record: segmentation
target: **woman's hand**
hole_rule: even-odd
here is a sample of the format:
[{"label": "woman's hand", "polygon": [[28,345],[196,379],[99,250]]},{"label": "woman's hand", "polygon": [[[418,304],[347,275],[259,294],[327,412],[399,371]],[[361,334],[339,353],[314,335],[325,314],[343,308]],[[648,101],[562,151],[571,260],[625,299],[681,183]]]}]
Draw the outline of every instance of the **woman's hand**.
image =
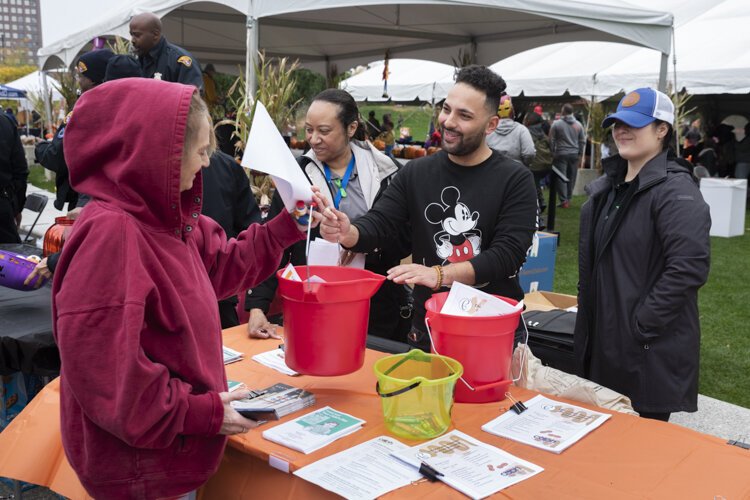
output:
[{"label": "woman's hand", "polygon": [[41,285],[44,279],[48,279],[52,277],[52,273],[49,269],[47,265],[47,258],[45,258],[40,262],[39,262],[32,272],[28,276],[24,281],[24,285],[27,286],[33,281],[36,276],[40,277],[35,284],[35,288],[39,288]]},{"label": "woman's hand", "polygon": [[224,416],[222,425],[219,434],[228,435],[244,434],[249,430],[258,426],[258,422],[244,417],[235,410],[230,404],[231,401],[247,398],[250,395],[245,391],[237,391],[232,393],[226,392],[218,393],[223,404],[224,412]]},{"label": "woman's hand", "polygon": [[350,230],[351,226],[349,217],[344,213],[338,210],[323,196],[318,193],[314,196],[314,200],[322,217],[320,224],[320,234],[325,240],[334,243],[339,243],[343,237],[347,236]]},{"label": "woman's hand", "polygon": [[437,285],[438,281],[438,276],[435,269],[417,264],[406,264],[397,266],[388,270],[387,275],[387,279],[391,280],[395,283],[399,284],[420,285],[424,286],[430,289],[434,289]]},{"label": "woman's hand", "polygon": [[271,338],[278,339],[282,339],[276,332],[276,326],[269,322],[261,309],[254,308],[250,310],[248,325],[248,335],[250,338],[265,339]]}]

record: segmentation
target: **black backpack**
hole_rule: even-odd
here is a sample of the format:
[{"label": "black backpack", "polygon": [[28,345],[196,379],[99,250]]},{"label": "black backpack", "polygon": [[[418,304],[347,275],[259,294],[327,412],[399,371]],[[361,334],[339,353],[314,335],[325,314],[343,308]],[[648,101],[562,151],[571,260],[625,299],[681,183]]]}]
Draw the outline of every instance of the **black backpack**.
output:
[{"label": "black backpack", "polygon": [[536,150],[536,154],[529,167],[533,172],[544,172],[550,170],[553,162],[553,156],[551,150],[549,139],[544,134],[536,134],[532,132],[532,139]]}]

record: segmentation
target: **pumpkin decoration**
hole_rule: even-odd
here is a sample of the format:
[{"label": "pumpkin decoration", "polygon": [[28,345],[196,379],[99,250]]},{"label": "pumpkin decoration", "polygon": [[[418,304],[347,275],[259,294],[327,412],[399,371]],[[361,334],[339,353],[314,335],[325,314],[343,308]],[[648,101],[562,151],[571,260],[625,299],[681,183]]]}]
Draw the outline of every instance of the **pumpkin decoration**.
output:
[{"label": "pumpkin decoration", "polygon": [[416,147],[414,151],[414,158],[420,158],[426,156],[427,152],[423,147]]},{"label": "pumpkin decoration", "polygon": [[405,148],[401,147],[402,148],[395,148],[392,150],[392,154],[394,158],[403,158]]},{"label": "pumpkin decoration", "polygon": [[373,144],[377,150],[384,151],[385,149],[385,144],[383,140],[377,139],[373,142]]},{"label": "pumpkin decoration", "polygon": [[432,146],[428,148],[427,149],[426,153],[428,156],[436,153],[440,151],[441,149],[440,147]]}]

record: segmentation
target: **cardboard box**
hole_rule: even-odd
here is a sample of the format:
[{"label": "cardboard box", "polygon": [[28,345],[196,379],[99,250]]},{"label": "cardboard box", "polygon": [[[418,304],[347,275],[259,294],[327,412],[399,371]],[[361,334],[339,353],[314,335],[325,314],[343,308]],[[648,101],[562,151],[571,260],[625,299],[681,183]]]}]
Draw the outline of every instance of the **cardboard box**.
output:
[{"label": "cardboard box", "polygon": [[734,179],[702,178],[700,184],[700,190],[703,197],[710,208],[711,222],[710,236],[716,236],[727,237],[740,236],[744,234],[745,224],[747,185],[748,181],[744,179]]},{"label": "cardboard box", "polygon": [[555,267],[557,244],[557,235],[551,233],[541,232],[537,232],[532,247],[527,254],[527,258],[519,274],[519,279],[522,290],[526,293],[541,290],[551,291],[553,287],[554,271]]},{"label": "cardboard box", "polygon": [[525,294],[524,301],[527,310],[532,310],[547,311],[557,309],[561,309],[566,310],[577,305],[577,297],[575,296],[557,293],[542,291],[536,291]]}]

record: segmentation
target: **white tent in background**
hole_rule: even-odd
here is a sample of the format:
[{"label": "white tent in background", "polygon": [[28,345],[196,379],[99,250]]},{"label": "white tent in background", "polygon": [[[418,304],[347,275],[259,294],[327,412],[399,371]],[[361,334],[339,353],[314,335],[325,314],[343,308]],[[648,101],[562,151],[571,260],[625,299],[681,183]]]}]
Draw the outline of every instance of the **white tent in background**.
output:
[{"label": "white tent in background", "polygon": [[385,65],[383,60],[370,64],[368,69],[341,82],[340,87],[350,93],[356,101],[384,101],[389,100],[398,101],[410,101],[417,100],[429,102],[434,98],[438,100],[443,98],[453,84],[454,66],[428,61],[408,59],[395,59],[389,61],[389,80],[387,88],[387,96],[383,96],[384,84],[382,77]]},{"label": "white tent in background", "polygon": [[39,51],[40,65],[44,70],[60,64],[69,67],[93,37],[108,35],[127,36],[129,19],[136,13],[151,11],[162,17],[166,36],[192,53],[203,64],[211,62],[221,71],[245,63],[249,86],[253,87],[254,75],[246,63],[261,48],[269,55],[299,58],[305,66],[328,74],[334,65],[341,70],[384,57],[387,50],[390,58],[416,58],[449,64],[462,51],[480,64],[488,64],[526,49],[558,42],[581,40],[619,41],[652,48],[665,54],[653,70],[666,69],[666,56],[669,52],[672,21],[672,14],[625,5],[619,0],[412,0],[408,4],[389,0],[299,0],[282,2],[278,0],[223,0],[205,1],[183,0],[143,0],[134,6],[125,8],[108,18]]},{"label": "white tent in background", "polygon": [[[493,64],[492,68],[507,80],[509,94],[541,97],[562,95],[566,92],[572,95],[595,96],[601,99],[643,86],[657,87],[659,78],[658,67],[661,54],[657,51],[624,44],[605,42],[583,41],[559,43],[527,50]],[[750,43],[750,11],[745,0],[663,0],[659,7],[674,6],[680,10],[675,11],[677,68],[677,85],[679,89],[685,88],[690,94],[745,94],[750,92],[750,52],[746,50]],[[399,86],[402,79],[419,74],[432,63],[418,61],[408,68],[408,72],[392,71],[388,89]],[[450,86],[446,81],[434,80],[431,70],[425,69],[425,78],[408,81],[412,88],[425,87],[437,81],[436,91]],[[366,94],[365,87],[358,88],[358,99],[378,99],[382,92],[382,80],[379,87],[374,83]],[[630,0],[630,3],[646,4],[646,0]],[[670,66],[669,82],[674,82],[674,75]],[[352,89],[350,79],[343,84]],[[372,79],[378,75],[374,70]],[[438,93],[437,98],[446,96]]]},{"label": "white tent in background", "polygon": [[[62,100],[62,96],[54,85],[57,82],[53,78],[39,71],[34,72],[6,84],[10,87],[24,91],[30,93],[41,95],[43,86],[42,78],[46,78],[47,87],[51,93],[52,101],[57,101]],[[20,99],[20,107],[24,109],[32,109],[28,99]]]}]

